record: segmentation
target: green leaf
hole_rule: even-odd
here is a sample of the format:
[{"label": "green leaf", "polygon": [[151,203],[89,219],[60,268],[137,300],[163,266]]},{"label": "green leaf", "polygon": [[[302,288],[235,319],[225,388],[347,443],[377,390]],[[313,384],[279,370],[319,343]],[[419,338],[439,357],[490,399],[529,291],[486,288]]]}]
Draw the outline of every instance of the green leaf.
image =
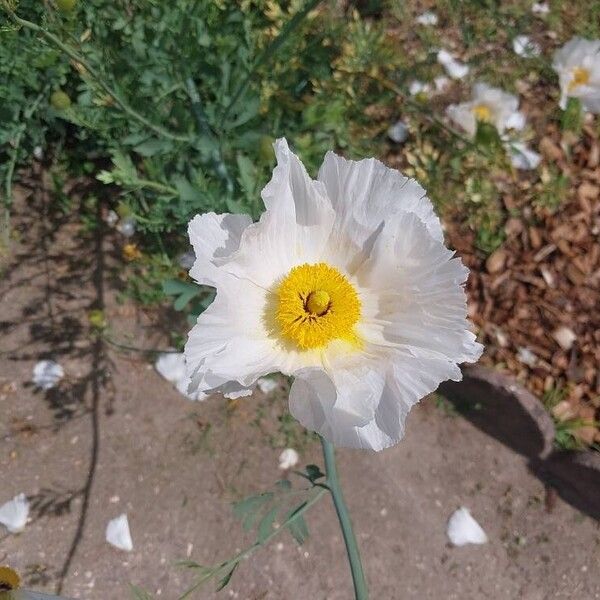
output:
[{"label": "green leaf", "polygon": [[261,520],[259,524],[258,529],[257,541],[262,544],[268,537],[273,531],[273,526],[276,518],[279,511],[279,506],[275,506],[271,508]]},{"label": "green leaf", "polygon": [[312,464],[306,465],[306,471],[307,475],[311,482],[314,482],[319,479],[325,477],[325,474],[321,472],[319,466]]},{"label": "green leaf", "polygon": [[583,121],[583,117],[584,113],[581,101],[577,98],[568,98],[566,107],[561,117],[561,127],[563,131],[571,131],[577,134],[581,132]]},{"label": "green leaf", "polygon": [[261,494],[249,497],[233,504],[233,508],[234,516],[243,520],[243,526],[245,530],[250,530],[253,526],[258,516],[260,509],[273,498],[273,492],[266,492]]},{"label": "green leaf", "polygon": [[308,501],[304,501],[293,509],[289,513],[283,525],[288,528],[290,532],[298,544],[302,545],[309,535],[309,532],[304,517],[300,513],[306,505]]},{"label": "green leaf", "polygon": [[220,591],[226,587],[230,581],[234,572],[236,569],[239,563],[236,562],[227,573],[219,582],[218,587],[217,585],[216,591]]}]

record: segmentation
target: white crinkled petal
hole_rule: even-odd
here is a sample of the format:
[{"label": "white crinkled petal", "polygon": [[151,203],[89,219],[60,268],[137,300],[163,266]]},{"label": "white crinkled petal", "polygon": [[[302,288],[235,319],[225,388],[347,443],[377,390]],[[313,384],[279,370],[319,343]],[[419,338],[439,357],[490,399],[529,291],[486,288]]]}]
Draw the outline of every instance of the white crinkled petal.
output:
[{"label": "white crinkled petal", "polygon": [[522,170],[531,170],[536,169],[541,161],[541,155],[530,149],[523,142],[506,143],[507,150],[510,156],[513,167]]},{"label": "white crinkled petal", "polygon": [[236,214],[226,214],[207,213],[200,215],[196,215],[188,225],[188,234],[196,257],[189,275],[199,283],[216,287],[219,279],[218,264],[238,249],[242,232],[251,224],[252,220],[248,215]]},{"label": "white crinkled petal", "polygon": [[436,239],[443,239],[441,224],[425,191],[415,180],[406,177],[375,159],[357,161],[347,160],[328,151],[318,175],[319,180],[324,183],[336,213],[330,240],[323,259],[343,269],[351,275],[368,256],[373,243],[384,221],[396,213],[412,213],[418,216]]},{"label": "white crinkled petal", "polygon": [[36,387],[44,390],[48,390],[56,386],[59,381],[64,377],[64,370],[62,366],[54,361],[50,360],[41,360],[34,367],[32,380]]},{"label": "white crinkled petal", "polygon": [[23,530],[27,522],[30,507],[27,499],[24,493],[20,493],[11,500],[0,506],[0,523],[5,526],[10,533],[18,533]]},{"label": "white crinkled petal", "polygon": [[472,109],[473,105],[472,101],[467,103],[452,104],[447,107],[446,112],[447,116],[456,124],[460,127],[472,138],[475,136],[477,129],[477,122]]},{"label": "white crinkled petal", "polygon": [[299,454],[295,449],[291,448],[285,448],[281,453],[279,457],[279,469],[283,470],[287,470],[293,468],[298,464],[299,460]]}]

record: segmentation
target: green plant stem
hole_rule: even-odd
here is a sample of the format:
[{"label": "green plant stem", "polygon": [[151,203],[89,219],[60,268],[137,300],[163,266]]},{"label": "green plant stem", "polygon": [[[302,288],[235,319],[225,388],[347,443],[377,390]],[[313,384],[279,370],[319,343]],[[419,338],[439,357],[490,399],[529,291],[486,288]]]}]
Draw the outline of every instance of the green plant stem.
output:
[{"label": "green plant stem", "polygon": [[324,459],[326,474],[326,487],[330,490],[342,532],[346,548],[353,580],[355,595],[356,600],[367,600],[368,596],[368,592],[357,542],[354,534],[350,517],[347,507],[344,500],[337,472],[334,448],[332,444],[320,436]]},{"label": "green plant stem", "polygon": [[6,2],[2,2],[0,5],[10,18],[14,22],[22,27],[29,29],[37,33],[48,42],[59,49],[72,59],[81,64],[87,72],[96,82],[114,101],[123,111],[136,120],[162,137],[181,142],[190,142],[192,137],[172,132],[161,126],[153,123],[134,109],[115,91],[109,86],[98,71],[83,57],[72,48],[63,42],[55,35],[41,27],[35,23],[21,18],[8,6]]},{"label": "green plant stem", "polygon": [[308,14],[319,4],[321,0],[308,0],[302,9],[297,12],[286,24],[282,29],[279,34],[260,54],[251,67],[250,70],[233,95],[231,100],[225,109],[222,116],[221,121],[225,122],[231,111],[246,90],[252,79],[257,69],[274,57],[277,51],[283,44],[294,30],[298,27]]},{"label": "green plant stem", "polygon": [[216,575],[229,572],[238,564],[252,554],[256,550],[265,545],[282,532],[286,530],[289,522],[302,515],[321,499],[328,491],[325,487],[315,486],[320,487],[312,497],[307,500],[299,510],[295,513],[293,517],[274,530],[260,542],[256,542],[230,559],[213,568],[207,569],[206,573],[193,583],[195,584],[178,599],[183,600],[187,598],[204,583]]}]

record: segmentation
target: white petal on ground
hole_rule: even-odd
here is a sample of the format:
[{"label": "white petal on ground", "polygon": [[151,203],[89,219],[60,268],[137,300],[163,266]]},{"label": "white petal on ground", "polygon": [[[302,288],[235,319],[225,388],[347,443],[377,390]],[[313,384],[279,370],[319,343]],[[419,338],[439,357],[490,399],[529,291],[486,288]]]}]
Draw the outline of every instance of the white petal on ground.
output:
[{"label": "white petal on ground", "polygon": [[532,5],[532,12],[535,14],[542,15],[546,15],[549,13],[550,9],[548,3],[544,2],[538,3],[537,2]]},{"label": "white petal on ground", "polygon": [[5,526],[10,533],[17,533],[22,531],[26,525],[29,513],[29,503],[24,493],[20,493],[11,500],[0,506],[0,523]]},{"label": "white petal on ground", "polygon": [[[217,287],[216,299],[200,317],[190,333],[185,352],[190,388],[207,394],[233,384],[241,390],[254,386],[257,380],[277,371],[295,378],[290,393],[290,411],[301,423],[338,445],[379,450],[400,440],[410,407],[446,379],[460,380],[459,362],[475,362],[483,350],[468,327],[464,283],[468,272],[444,245],[442,227],[422,186],[374,159],[350,162],[330,152],[326,156],[315,182],[282,139],[275,144],[277,167],[262,194],[266,209],[258,223],[232,222],[230,215],[206,215],[194,217],[189,229],[197,258],[191,273],[195,280]],[[278,283],[294,266],[324,262],[343,274],[359,296],[362,308],[355,332],[362,343],[352,347],[344,339],[332,339],[326,346],[304,350],[282,336],[275,318]]]},{"label": "white petal on ground", "polygon": [[415,20],[418,24],[426,26],[434,26],[438,24],[438,15],[430,11],[427,11],[418,16]]},{"label": "white petal on ground", "polygon": [[528,58],[538,56],[541,54],[541,49],[540,45],[533,41],[526,35],[519,35],[514,38],[512,44],[514,52],[518,55],[522,57]]},{"label": "white petal on ground", "polygon": [[48,390],[56,386],[63,377],[64,375],[64,370],[62,366],[54,361],[50,360],[41,360],[34,366],[32,379],[34,384],[39,388],[44,390]]},{"label": "white petal on ground", "polygon": [[519,347],[518,349],[516,358],[522,363],[532,368],[535,367],[538,361],[538,357],[527,347]]},{"label": "white petal on ground", "polygon": [[409,84],[409,93],[414,96],[420,94],[428,94],[431,90],[431,86],[427,83],[421,81],[415,80]]},{"label": "white petal on ground", "polygon": [[449,78],[446,76],[442,75],[434,78],[434,82],[435,88],[437,92],[442,92],[449,86],[451,82]]},{"label": "white petal on ground", "polygon": [[394,142],[399,144],[403,143],[408,139],[409,135],[409,131],[407,125],[402,121],[400,120],[387,129],[387,136]]},{"label": "white petal on ground", "polygon": [[298,464],[299,460],[299,454],[295,449],[291,448],[287,448],[283,450],[279,457],[279,469],[283,470],[287,470],[293,468]]},{"label": "white petal on ground", "polygon": [[[580,100],[584,110],[600,115],[600,40],[588,40],[583,38],[575,37],[568,42],[554,54],[552,66],[559,76],[559,82],[561,90],[560,107],[565,110],[569,96]],[[586,72],[586,79],[578,81],[576,74]]]},{"label": "white petal on ground", "polygon": [[113,210],[109,210],[106,217],[106,222],[109,226],[110,227],[114,227],[118,221],[119,217],[117,213]]},{"label": "white petal on ground", "polygon": [[462,546],[468,544],[484,544],[488,542],[488,538],[485,532],[472,516],[467,508],[461,507],[452,514],[448,522],[447,529],[447,535],[453,545],[458,546]]},{"label": "white petal on ground", "polygon": [[123,514],[118,517],[108,522],[106,529],[106,541],[110,544],[118,549],[128,552],[133,551],[133,544],[129,527],[128,519],[126,514]]},{"label": "white petal on ground", "polygon": [[136,229],[136,222],[134,218],[130,217],[124,217],[118,224],[116,228],[123,236],[128,238],[134,236]]},{"label": "white petal on ground", "polygon": [[523,142],[513,142],[505,144],[509,153],[513,167],[522,170],[531,170],[535,169],[539,166],[541,159],[541,155],[530,149]]},{"label": "white petal on ground", "polygon": [[257,383],[257,387],[259,388],[261,392],[265,394],[269,394],[273,392],[279,388],[279,383],[276,379],[268,377],[263,377],[258,379]]},{"label": "white petal on ground", "polygon": [[35,146],[33,150],[33,155],[36,160],[40,161],[43,159],[44,155],[44,151],[42,147],[40,146]]},{"label": "white petal on ground", "polygon": [[451,54],[447,51],[442,49],[438,52],[437,57],[438,62],[443,66],[449,76],[454,79],[464,79],[470,70],[468,65],[459,61]]},{"label": "white petal on ground", "polygon": [[574,343],[577,339],[577,335],[575,333],[571,328],[564,326],[560,326],[551,334],[561,347],[562,349],[567,351],[570,350]]}]

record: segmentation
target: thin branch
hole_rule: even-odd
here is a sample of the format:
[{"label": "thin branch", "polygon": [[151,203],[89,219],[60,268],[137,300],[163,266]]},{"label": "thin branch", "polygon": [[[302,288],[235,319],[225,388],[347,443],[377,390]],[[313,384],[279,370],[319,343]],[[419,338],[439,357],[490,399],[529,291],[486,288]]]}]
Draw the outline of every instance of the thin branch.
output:
[{"label": "thin branch", "polygon": [[83,57],[72,48],[64,43],[55,35],[36,24],[30,21],[18,17],[10,8],[6,2],[2,2],[1,6],[14,23],[31,30],[39,34],[49,43],[59,49],[72,59],[82,65],[87,72],[96,82],[114,101],[123,111],[162,137],[181,142],[191,142],[190,136],[172,132],[165,128],[152,122],[132,108],[117,92],[110,87],[95,68]]}]

